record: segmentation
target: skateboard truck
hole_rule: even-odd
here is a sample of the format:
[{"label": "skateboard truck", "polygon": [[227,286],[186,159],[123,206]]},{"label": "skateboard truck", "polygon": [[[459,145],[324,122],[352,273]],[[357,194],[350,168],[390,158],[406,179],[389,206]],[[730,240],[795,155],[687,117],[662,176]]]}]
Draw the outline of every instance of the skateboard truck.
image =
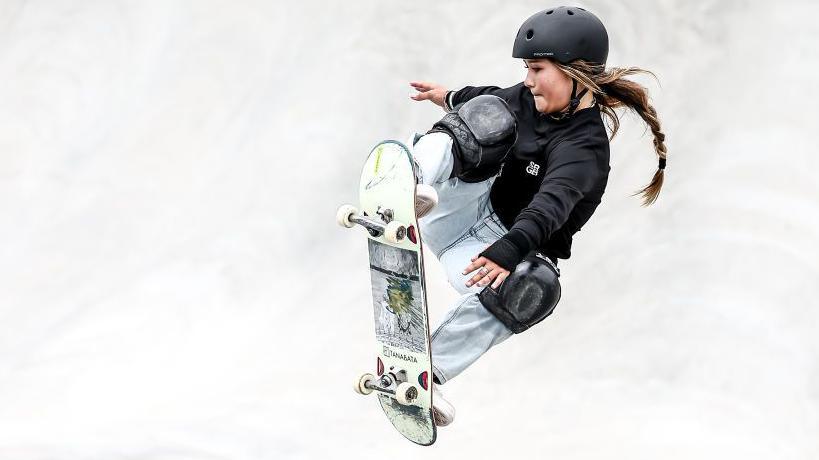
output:
[{"label": "skateboard truck", "polygon": [[354,389],[358,394],[367,395],[375,391],[386,394],[392,395],[401,405],[412,405],[414,400],[418,398],[418,389],[407,381],[407,374],[405,370],[393,372],[392,367],[390,372],[385,373],[378,378],[368,372],[362,375],[354,382]]},{"label": "skateboard truck", "polygon": [[377,213],[381,217],[381,221],[360,214],[357,208],[351,205],[342,205],[337,212],[337,221],[342,227],[351,228],[357,224],[365,228],[371,236],[378,237],[383,235],[386,240],[392,243],[398,243],[406,238],[407,232],[406,226],[397,221],[393,220],[393,211],[390,209],[383,209],[379,207]]}]

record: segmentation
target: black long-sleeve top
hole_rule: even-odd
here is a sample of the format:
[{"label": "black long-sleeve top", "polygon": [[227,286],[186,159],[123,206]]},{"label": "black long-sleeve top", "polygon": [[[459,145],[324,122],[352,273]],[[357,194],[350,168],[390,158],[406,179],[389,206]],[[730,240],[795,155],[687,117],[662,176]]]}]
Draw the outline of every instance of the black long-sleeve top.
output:
[{"label": "black long-sleeve top", "polygon": [[481,94],[492,94],[504,99],[518,118],[518,137],[491,189],[490,196],[492,207],[509,232],[481,254],[510,271],[532,250],[537,250],[547,257],[567,259],[571,256],[572,237],[590,218],[599,204],[605,190],[610,169],[608,136],[597,105],[576,112],[571,118],[559,121],[536,111],[533,95],[523,83],[507,88],[493,86],[474,87],[468,86],[451,94],[449,102],[454,106]]}]

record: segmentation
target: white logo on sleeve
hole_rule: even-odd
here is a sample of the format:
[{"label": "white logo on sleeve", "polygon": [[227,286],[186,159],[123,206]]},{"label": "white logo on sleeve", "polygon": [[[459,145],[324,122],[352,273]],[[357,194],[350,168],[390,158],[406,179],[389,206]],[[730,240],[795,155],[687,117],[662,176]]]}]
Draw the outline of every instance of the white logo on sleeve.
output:
[{"label": "white logo on sleeve", "polygon": [[540,165],[539,165],[532,161],[530,161],[530,163],[527,167],[525,171],[530,174],[536,176],[538,175]]}]

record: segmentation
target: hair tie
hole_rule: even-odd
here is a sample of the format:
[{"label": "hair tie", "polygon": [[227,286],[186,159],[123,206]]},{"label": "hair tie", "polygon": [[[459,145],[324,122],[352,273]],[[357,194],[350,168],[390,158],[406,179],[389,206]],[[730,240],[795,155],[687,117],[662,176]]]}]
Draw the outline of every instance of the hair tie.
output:
[{"label": "hair tie", "polygon": [[659,160],[659,168],[660,170],[664,170],[666,167],[666,158],[662,158],[662,156]]}]

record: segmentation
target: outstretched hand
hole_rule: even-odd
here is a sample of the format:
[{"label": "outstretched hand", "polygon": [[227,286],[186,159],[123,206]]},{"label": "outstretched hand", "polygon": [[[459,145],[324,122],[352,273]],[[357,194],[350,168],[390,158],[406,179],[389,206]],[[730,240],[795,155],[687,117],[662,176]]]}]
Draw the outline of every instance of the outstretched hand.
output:
[{"label": "outstretched hand", "polygon": [[475,284],[482,287],[492,283],[492,288],[497,289],[509,275],[510,271],[503,268],[497,264],[483,256],[476,256],[471,259],[472,261],[463,272],[464,276],[477,270],[477,273],[466,282],[466,286],[470,287]]},{"label": "outstretched hand", "polygon": [[409,83],[419,93],[409,96],[416,101],[421,101],[428,100],[443,108],[444,108],[444,100],[448,90],[444,86],[431,82],[417,81],[413,81]]}]

